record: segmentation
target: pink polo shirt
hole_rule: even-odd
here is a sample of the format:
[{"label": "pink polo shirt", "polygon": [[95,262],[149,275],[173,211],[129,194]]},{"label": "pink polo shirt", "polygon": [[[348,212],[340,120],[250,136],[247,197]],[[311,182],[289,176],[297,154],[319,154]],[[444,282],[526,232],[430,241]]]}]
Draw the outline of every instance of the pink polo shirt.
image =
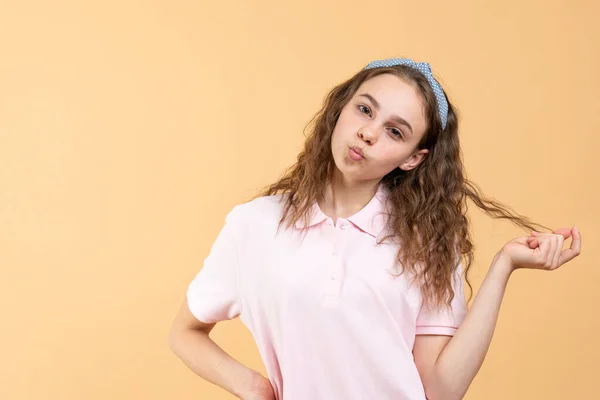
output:
[{"label": "pink polo shirt", "polygon": [[458,272],[455,281],[455,295],[451,312],[426,313],[421,309],[422,298],[416,285],[409,287],[406,276],[392,278],[391,271],[397,271],[397,245],[390,243],[376,245],[376,238],[384,232],[385,191],[381,188],[364,208],[350,218],[340,218],[334,223],[315,203],[307,232],[302,241],[301,223],[294,228],[277,230],[283,207],[282,195],[263,197],[235,207],[227,216],[225,225],[213,245],[203,267],[189,286],[187,293],[189,308],[198,320],[209,323],[240,317],[255,339],[278,400],[385,400],[425,400],[424,390],[412,354],[416,334],[453,335],[466,313],[463,285]]}]

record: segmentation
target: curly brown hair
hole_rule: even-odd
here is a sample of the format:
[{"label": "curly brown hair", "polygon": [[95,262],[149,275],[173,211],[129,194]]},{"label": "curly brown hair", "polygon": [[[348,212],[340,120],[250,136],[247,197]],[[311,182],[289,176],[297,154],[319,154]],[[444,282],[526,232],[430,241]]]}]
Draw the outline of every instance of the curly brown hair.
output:
[{"label": "curly brown hair", "polygon": [[388,228],[393,234],[387,237],[402,243],[397,257],[402,266],[402,272],[407,271],[418,281],[425,308],[438,308],[449,307],[454,295],[452,279],[461,263],[466,282],[470,290],[470,299],[473,291],[467,275],[473,260],[474,249],[469,230],[469,221],[467,217],[467,199],[471,199],[473,203],[491,217],[509,220],[525,229],[541,231],[549,229],[512,211],[496,201],[483,196],[480,189],[465,177],[458,135],[458,116],[449,100],[447,125],[444,129],[438,113],[435,95],[425,76],[415,69],[405,66],[395,66],[362,70],[346,81],[338,85],[327,95],[322,108],[307,126],[308,135],[303,149],[297,158],[297,162],[287,170],[279,180],[263,189],[256,197],[287,193],[280,226],[290,227],[300,220],[308,221],[312,205],[321,199],[335,167],[331,147],[332,134],[343,107],[349,102],[363,82],[380,74],[392,74],[415,87],[423,100],[427,129],[416,149],[429,149],[427,156],[414,170],[406,171],[396,168],[384,177],[381,182],[388,189],[391,208],[387,221]]}]

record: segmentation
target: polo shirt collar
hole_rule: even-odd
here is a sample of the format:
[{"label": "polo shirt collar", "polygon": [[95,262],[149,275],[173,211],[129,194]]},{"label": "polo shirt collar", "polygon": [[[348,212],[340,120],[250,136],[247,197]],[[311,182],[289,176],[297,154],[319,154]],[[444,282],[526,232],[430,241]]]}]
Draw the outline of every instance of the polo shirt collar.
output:
[{"label": "polo shirt collar", "polygon": [[[386,226],[387,219],[386,216],[386,209],[387,191],[384,186],[380,184],[377,191],[370,201],[363,208],[353,215],[346,219],[361,230],[374,237],[379,236]],[[310,209],[310,217],[307,225],[303,220],[299,220],[296,224],[296,228],[300,229],[312,227],[325,221],[328,217],[321,210],[316,201]]]}]

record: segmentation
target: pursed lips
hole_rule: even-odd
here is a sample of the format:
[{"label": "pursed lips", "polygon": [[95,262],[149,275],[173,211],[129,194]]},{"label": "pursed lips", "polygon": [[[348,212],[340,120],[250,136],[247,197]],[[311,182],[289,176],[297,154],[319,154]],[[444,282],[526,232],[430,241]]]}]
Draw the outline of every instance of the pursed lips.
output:
[{"label": "pursed lips", "polygon": [[350,147],[351,150],[358,154],[363,158],[365,158],[364,152],[363,152],[362,148],[355,146]]}]

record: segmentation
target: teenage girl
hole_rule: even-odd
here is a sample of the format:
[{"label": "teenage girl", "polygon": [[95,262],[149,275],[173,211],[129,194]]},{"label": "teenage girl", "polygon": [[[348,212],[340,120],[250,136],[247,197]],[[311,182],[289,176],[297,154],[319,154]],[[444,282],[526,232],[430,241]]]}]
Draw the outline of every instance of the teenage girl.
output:
[{"label": "teenage girl", "polygon": [[[187,297],[174,321],[169,340],[172,351],[195,373],[244,400],[438,400],[461,399],[481,366],[490,345],[505,289],[512,272],[519,268],[553,270],[580,254],[581,236],[575,227],[540,233],[544,228],[486,198],[464,175],[459,143],[457,114],[427,64],[400,58],[374,61],[329,93],[298,159],[285,175],[251,201],[232,208],[203,266],[187,289]],[[468,198],[491,217],[508,219],[532,233],[507,242],[496,254],[468,313],[462,279],[471,265],[473,250],[465,208]],[[238,363],[208,337],[217,322],[239,317],[253,334],[269,378]],[[571,237],[571,247],[563,250],[563,242]]]}]

